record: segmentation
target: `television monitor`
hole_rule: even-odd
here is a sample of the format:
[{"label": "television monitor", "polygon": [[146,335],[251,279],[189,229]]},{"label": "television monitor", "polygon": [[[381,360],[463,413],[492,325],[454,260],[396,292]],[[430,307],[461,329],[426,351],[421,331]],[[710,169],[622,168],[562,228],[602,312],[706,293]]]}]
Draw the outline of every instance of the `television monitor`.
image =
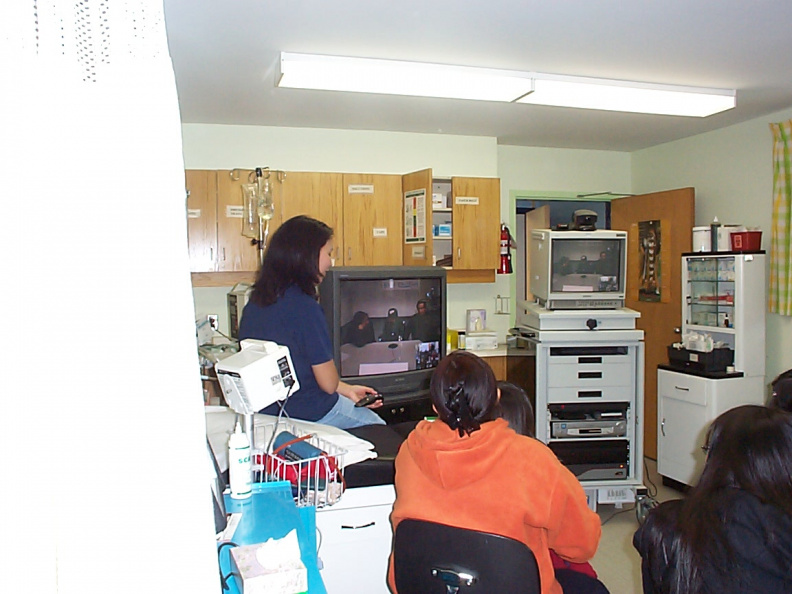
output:
[{"label": "television monitor", "polygon": [[319,287],[319,299],[328,323],[336,366],[343,382],[370,386],[382,394],[387,402],[404,401],[428,396],[431,373],[446,352],[446,272],[441,267],[334,267],[329,269]]},{"label": "television monitor", "polygon": [[538,229],[531,232],[530,261],[530,289],[537,301],[548,309],[616,309],[624,306],[626,278],[627,237],[626,231],[606,230],[582,231]]}]

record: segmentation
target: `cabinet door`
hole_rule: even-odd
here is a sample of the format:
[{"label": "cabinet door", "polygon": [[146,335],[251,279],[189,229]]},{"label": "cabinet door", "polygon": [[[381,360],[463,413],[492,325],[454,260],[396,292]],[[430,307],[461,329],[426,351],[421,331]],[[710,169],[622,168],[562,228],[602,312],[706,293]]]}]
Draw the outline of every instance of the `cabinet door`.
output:
[{"label": "cabinet door", "polygon": [[432,223],[432,169],[427,169],[402,176],[402,199],[405,203],[405,216],[407,216],[407,193],[416,192],[416,208],[413,214],[415,218],[414,225],[415,232],[412,236],[423,230],[423,241],[414,241],[407,237],[407,226],[406,222],[402,234],[404,238],[403,265],[408,266],[431,266],[433,254]]},{"label": "cabinet door", "polygon": [[493,371],[496,381],[507,381],[507,361],[506,356],[495,356],[493,357],[485,357],[484,359]]},{"label": "cabinet door", "polygon": [[452,178],[453,268],[467,270],[494,270],[498,268],[499,260],[500,214],[500,180],[496,178]]},{"label": "cabinet door", "polygon": [[297,215],[307,215],[324,222],[333,228],[335,250],[334,257],[340,264],[344,243],[344,231],[342,209],[342,173],[286,172],[278,191],[276,203],[276,217],[281,223]]},{"label": "cabinet door", "polygon": [[706,434],[712,415],[707,404],[709,400],[706,380],[676,373],[659,370],[658,375],[658,473],[688,485],[695,485],[703,468],[705,455],[701,448],[705,443]]},{"label": "cabinet door", "polygon": [[383,175],[345,174],[343,178],[344,266],[402,265],[403,257],[403,231],[401,189],[402,179],[400,175]]},{"label": "cabinet door", "polygon": [[243,202],[242,185],[248,183],[247,170],[237,171],[232,175],[232,171],[217,171],[217,242],[218,247],[217,264],[216,271],[254,271],[258,270],[259,258],[258,249],[251,239],[242,234],[244,217],[243,212]]},{"label": "cabinet door", "polygon": [[199,170],[186,170],[185,175],[185,184],[187,192],[188,241],[191,272],[212,272],[216,270],[217,239],[217,219],[216,212],[217,190],[217,177],[215,171]]}]

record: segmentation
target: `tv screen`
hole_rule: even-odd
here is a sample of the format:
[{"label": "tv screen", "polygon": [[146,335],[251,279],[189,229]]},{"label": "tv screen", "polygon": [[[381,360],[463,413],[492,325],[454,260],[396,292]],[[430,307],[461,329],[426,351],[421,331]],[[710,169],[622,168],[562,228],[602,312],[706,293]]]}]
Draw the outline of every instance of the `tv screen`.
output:
[{"label": "tv screen", "polygon": [[626,287],[627,232],[618,230],[597,230],[589,231],[536,229],[531,232],[530,271],[530,289],[537,301],[548,309],[609,309],[623,307]]},{"label": "tv screen", "polygon": [[432,370],[439,362],[445,352],[446,320],[446,287],[445,270],[434,267],[334,267],[329,270],[319,289],[320,301],[327,318],[334,349],[334,356],[341,379],[346,382],[370,385],[384,394],[426,390]]},{"label": "tv screen", "polygon": [[551,278],[551,291],[563,293],[605,293],[622,291],[620,271],[623,241],[616,239],[554,239],[552,249]]}]

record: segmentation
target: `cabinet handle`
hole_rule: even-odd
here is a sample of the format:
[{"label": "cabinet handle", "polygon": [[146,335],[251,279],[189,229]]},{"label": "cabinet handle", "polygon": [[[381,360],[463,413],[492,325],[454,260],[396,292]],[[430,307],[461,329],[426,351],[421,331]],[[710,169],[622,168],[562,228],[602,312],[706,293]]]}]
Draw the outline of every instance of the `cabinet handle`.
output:
[{"label": "cabinet handle", "polygon": [[691,390],[687,387],[682,387],[674,385],[675,390],[676,390],[688,392]]},{"label": "cabinet handle", "polygon": [[210,261],[213,262],[214,262],[214,253],[213,247],[210,247]]},{"label": "cabinet handle", "polygon": [[351,247],[349,247],[348,250],[348,261],[351,261]]},{"label": "cabinet handle", "polygon": [[222,252],[222,259],[224,263],[226,260],[226,252],[225,247],[223,247]]},{"label": "cabinet handle", "polygon": [[362,525],[359,526],[341,525],[341,529],[354,530],[366,528],[371,527],[375,525],[374,521],[369,522],[369,523]]},{"label": "cabinet handle", "polygon": [[661,431],[662,436],[665,437],[666,435],[664,429],[665,422],[665,418],[663,418],[660,425]]},{"label": "cabinet handle", "polygon": [[458,257],[457,255],[458,260],[461,259],[461,248],[458,248]]},{"label": "cabinet handle", "polygon": [[602,377],[602,372],[578,372],[578,378],[581,379],[601,379]]}]

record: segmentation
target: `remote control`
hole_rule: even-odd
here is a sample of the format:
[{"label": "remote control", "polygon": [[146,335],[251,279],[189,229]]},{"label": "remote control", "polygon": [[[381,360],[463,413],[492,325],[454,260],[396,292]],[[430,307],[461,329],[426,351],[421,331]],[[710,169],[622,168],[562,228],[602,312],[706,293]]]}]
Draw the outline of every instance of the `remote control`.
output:
[{"label": "remote control", "polygon": [[379,400],[383,400],[383,396],[378,393],[369,393],[364,397],[360,400],[355,403],[355,407],[362,407],[367,406]]}]

